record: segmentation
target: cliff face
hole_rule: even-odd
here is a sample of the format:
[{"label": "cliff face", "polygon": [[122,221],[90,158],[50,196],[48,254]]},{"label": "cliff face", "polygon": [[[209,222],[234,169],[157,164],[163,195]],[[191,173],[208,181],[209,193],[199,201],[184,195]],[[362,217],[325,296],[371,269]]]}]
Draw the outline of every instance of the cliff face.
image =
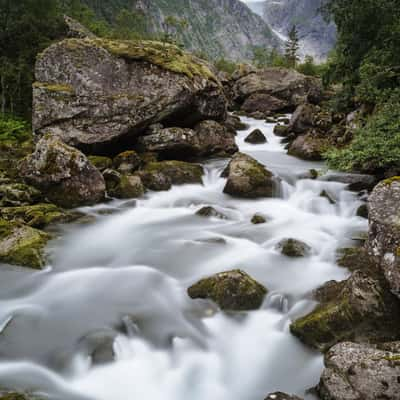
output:
[{"label": "cliff face", "polygon": [[188,25],[176,34],[189,50],[206,53],[210,58],[216,59],[223,57],[235,60],[251,59],[253,55],[253,48],[258,45],[266,48],[279,47],[282,41],[273,33],[267,22],[250,10],[245,4],[238,0],[86,0],[87,4],[99,14],[109,20],[123,8],[130,10],[139,10],[144,13],[148,25],[151,32],[156,33],[165,32],[167,28],[165,21],[166,16],[174,16],[185,19]]},{"label": "cliff face", "polygon": [[279,34],[286,36],[292,25],[296,23],[301,41],[301,55],[311,55],[318,61],[325,59],[335,43],[336,37],[336,26],[332,23],[327,23],[323,18],[319,10],[325,0],[265,0],[247,3],[254,12],[258,12],[271,27]]}]

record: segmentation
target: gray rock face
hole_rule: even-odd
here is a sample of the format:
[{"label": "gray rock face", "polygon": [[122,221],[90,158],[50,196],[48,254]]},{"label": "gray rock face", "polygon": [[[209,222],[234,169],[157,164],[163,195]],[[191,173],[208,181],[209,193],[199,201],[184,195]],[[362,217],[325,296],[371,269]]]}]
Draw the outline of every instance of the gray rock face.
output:
[{"label": "gray rock face", "polygon": [[157,42],[125,42],[100,39],[67,39],[48,48],[38,57],[35,71],[36,81],[33,92],[33,124],[35,132],[39,134],[50,133],[58,136],[66,143],[89,152],[101,152],[108,153],[117,148],[127,144],[132,144],[151,124],[166,121],[171,125],[174,121],[180,126],[191,125],[206,119],[224,120],[226,116],[226,100],[220,85],[208,66],[203,62],[172,45],[163,45]]},{"label": "gray rock face", "polygon": [[236,153],[229,164],[226,171],[228,179],[223,192],[238,197],[250,198],[265,197],[272,197],[276,195],[279,183],[274,179],[273,174],[269,171],[261,164],[251,157],[242,153]]},{"label": "gray rock face", "polygon": [[396,177],[382,182],[376,186],[369,198],[368,204],[369,212],[369,236],[366,245],[369,253],[378,259],[393,293],[400,297],[400,197],[400,179]]},{"label": "gray rock face", "polygon": [[322,93],[322,85],[320,80],[316,78],[303,75],[294,70],[283,68],[271,67],[258,70],[252,70],[246,71],[241,74],[237,74],[238,78],[234,83],[233,88],[235,99],[239,104],[244,102],[253,95],[265,94],[273,97],[279,100],[287,107],[293,108],[306,102],[309,96],[317,100]]},{"label": "gray rock face", "polygon": [[300,41],[300,52],[301,56],[310,55],[314,57],[317,61],[321,61],[325,60],[336,41],[336,28],[333,22],[326,22],[319,11],[325,0],[265,0],[262,7],[253,10],[258,11],[269,25],[283,36],[287,36],[292,25],[296,24],[299,33]]},{"label": "gray rock face", "polygon": [[241,111],[242,110],[248,113],[255,112],[263,112],[266,116],[273,112],[279,111],[284,109],[288,106],[288,102],[279,99],[275,97],[265,93],[254,93],[249,96],[244,102],[241,107]]},{"label": "gray rock face", "polygon": [[29,183],[44,192],[47,198],[54,203],[62,207],[69,208],[94,204],[104,199],[105,195],[105,181],[100,171],[95,168],[81,152],[65,144],[58,138],[50,135],[46,135],[38,141],[34,152],[22,161],[20,165],[20,172],[22,177]]},{"label": "gray rock face", "polygon": [[400,367],[399,360],[400,360],[399,343],[393,343],[388,346],[388,350],[397,347],[397,350],[389,351],[381,350],[369,345],[345,342],[337,345],[330,349],[325,358],[325,369],[322,375],[318,388],[319,395],[322,400],[368,400],[387,399],[396,400],[400,399],[399,386]]}]

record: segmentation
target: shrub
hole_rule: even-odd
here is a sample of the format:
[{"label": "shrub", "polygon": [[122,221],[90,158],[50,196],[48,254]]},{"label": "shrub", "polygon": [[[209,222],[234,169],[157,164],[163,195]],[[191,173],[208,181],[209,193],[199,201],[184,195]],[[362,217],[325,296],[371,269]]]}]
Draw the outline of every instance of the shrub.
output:
[{"label": "shrub", "polygon": [[4,117],[0,117],[0,142],[16,142],[21,143],[31,138],[31,134],[29,124],[24,120],[6,116],[2,116]]}]

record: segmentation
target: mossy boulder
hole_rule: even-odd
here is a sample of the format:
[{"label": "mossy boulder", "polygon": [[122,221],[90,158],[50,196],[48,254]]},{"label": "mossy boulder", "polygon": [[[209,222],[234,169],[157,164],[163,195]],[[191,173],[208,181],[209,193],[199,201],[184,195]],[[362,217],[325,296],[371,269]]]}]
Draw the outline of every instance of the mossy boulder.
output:
[{"label": "mossy boulder", "polygon": [[299,158],[304,160],[315,161],[319,161],[323,159],[323,153],[328,149],[329,145],[329,138],[321,135],[314,131],[312,132],[298,136],[290,145],[288,149],[288,154]]},{"label": "mossy boulder", "polygon": [[234,196],[247,198],[270,197],[275,196],[279,187],[278,180],[274,179],[273,174],[257,161],[248,155],[241,153],[236,153],[230,162],[224,174],[227,176],[227,182],[224,188],[224,193]]},{"label": "mossy boulder", "polygon": [[360,400],[399,399],[400,353],[400,343],[397,342],[380,345],[377,347],[366,343],[362,344],[347,342],[336,344],[325,356],[325,369],[322,374],[317,390],[319,397],[323,400]]},{"label": "mossy boulder", "polygon": [[109,196],[118,198],[123,199],[136,198],[144,195],[145,189],[141,180],[140,176],[136,175],[122,174],[119,172],[112,169],[108,169],[103,172],[103,176],[105,180],[106,184],[107,192]]},{"label": "mossy boulder", "polygon": [[195,164],[182,161],[170,160],[172,161],[168,161],[152,162],[147,164],[143,171],[147,173],[153,173],[151,174],[160,173],[169,178],[172,184],[180,185],[181,184],[191,184],[202,183],[202,177],[204,172],[202,166],[198,164]]},{"label": "mossy boulder", "polygon": [[85,205],[91,205],[99,202],[103,200],[105,196],[105,184],[102,174],[89,161],[83,153],[67,145],[55,136],[47,135],[39,140],[33,153],[21,161],[20,166],[20,173],[28,183],[41,190],[50,201],[55,204],[65,208],[72,208]]},{"label": "mossy boulder", "polygon": [[0,219],[0,262],[16,265],[39,269],[45,265],[44,252],[44,248],[51,237],[47,234],[41,231],[19,223],[7,221],[3,219]]},{"label": "mossy boulder", "polygon": [[285,137],[290,133],[290,131],[287,125],[282,125],[276,124],[273,131],[276,136]]},{"label": "mossy boulder", "polygon": [[359,206],[356,212],[356,215],[362,218],[368,219],[368,208],[367,204],[361,204],[363,205]]},{"label": "mossy boulder", "polygon": [[121,153],[116,156],[113,160],[113,167],[123,174],[129,174],[139,169],[142,163],[142,160],[136,152],[132,150],[128,150]]},{"label": "mossy boulder", "polygon": [[245,138],[245,142],[253,144],[262,144],[267,142],[267,139],[263,133],[259,129],[255,129]]},{"label": "mossy boulder", "polygon": [[51,224],[58,223],[69,222],[79,217],[73,213],[64,210],[53,204],[44,203],[34,204],[36,205],[13,207],[6,207],[0,208],[0,217],[8,221],[18,221],[32,227],[41,229]]},{"label": "mossy boulder", "polygon": [[102,156],[88,156],[88,158],[89,162],[101,172],[103,172],[105,169],[113,167],[112,166],[112,159],[108,157]]},{"label": "mossy boulder", "polygon": [[296,239],[290,238],[288,239],[284,239],[278,243],[277,248],[283,254],[289,257],[296,258],[300,257],[304,257],[310,254],[312,249],[305,243]]},{"label": "mossy boulder", "polygon": [[395,297],[391,295],[378,279],[360,271],[355,271],[349,279],[342,283],[338,283],[327,292],[329,296],[309,314],[294,321],[290,326],[291,332],[305,343],[320,350],[325,351],[338,342],[346,340],[353,340],[359,342],[366,341],[377,342],[383,339],[390,340],[395,340],[399,335],[400,320],[398,316],[399,310],[399,303]]},{"label": "mossy boulder", "polygon": [[267,293],[267,289],[241,270],[234,270],[223,272],[201,280],[188,289],[188,293],[191,298],[212,299],[222,310],[233,311],[244,311],[257,309],[261,306],[265,296]]},{"label": "mossy boulder", "polygon": [[126,143],[134,143],[135,139],[144,134],[149,126],[155,123],[167,121],[170,127],[174,121],[179,121],[179,126],[192,126],[199,121],[209,119],[223,121],[226,117],[227,102],[221,85],[207,64],[189,53],[171,44],[154,41],[124,41],[104,39],[80,39],[72,38],[53,44],[38,56],[35,71],[36,81],[33,88],[33,130],[40,135],[47,133],[60,136],[65,143],[94,154],[114,154],[119,150],[126,148]]},{"label": "mossy boulder", "polygon": [[161,172],[156,172],[143,170],[136,173],[140,177],[142,182],[145,188],[154,191],[165,191],[170,189],[172,185],[172,181],[171,181],[170,177]]},{"label": "mossy boulder", "polygon": [[31,186],[21,183],[9,183],[5,184],[0,184],[0,207],[17,206],[21,206],[28,205],[36,203],[41,200],[42,196],[41,192],[35,188]]}]

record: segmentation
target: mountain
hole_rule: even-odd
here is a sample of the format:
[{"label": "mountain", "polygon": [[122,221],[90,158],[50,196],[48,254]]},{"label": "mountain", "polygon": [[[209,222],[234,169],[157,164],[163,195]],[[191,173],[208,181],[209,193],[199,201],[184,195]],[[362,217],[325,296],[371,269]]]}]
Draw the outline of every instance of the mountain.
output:
[{"label": "mountain", "polygon": [[323,61],[334,46],[336,39],[336,28],[333,22],[327,23],[321,14],[320,9],[325,0],[265,0],[263,1],[252,1],[247,4],[253,11],[258,13],[263,16],[264,20],[276,31],[274,32],[284,38],[294,23],[297,27],[301,43],[301,55],[311,55],[318,61]]},{"label": "mountain", "polygon": [[98,14],[110,22],[123,9],[139,12],[145,16],[148,29],[153,33],[166,32],[166,17],[173,16],[186,20],[187,26],[183,29],[178,29],[177,34],[178,38],[184,43],[185,47],[193,51],[204,53],[211,59],[225,58],[238,61],[252,59],[254,46],[267,48],[280,47],[282,43],[278,36],[274,33],[265,20],[251,11],[247,5],[238,0],[85,0],[86,4]]}]

